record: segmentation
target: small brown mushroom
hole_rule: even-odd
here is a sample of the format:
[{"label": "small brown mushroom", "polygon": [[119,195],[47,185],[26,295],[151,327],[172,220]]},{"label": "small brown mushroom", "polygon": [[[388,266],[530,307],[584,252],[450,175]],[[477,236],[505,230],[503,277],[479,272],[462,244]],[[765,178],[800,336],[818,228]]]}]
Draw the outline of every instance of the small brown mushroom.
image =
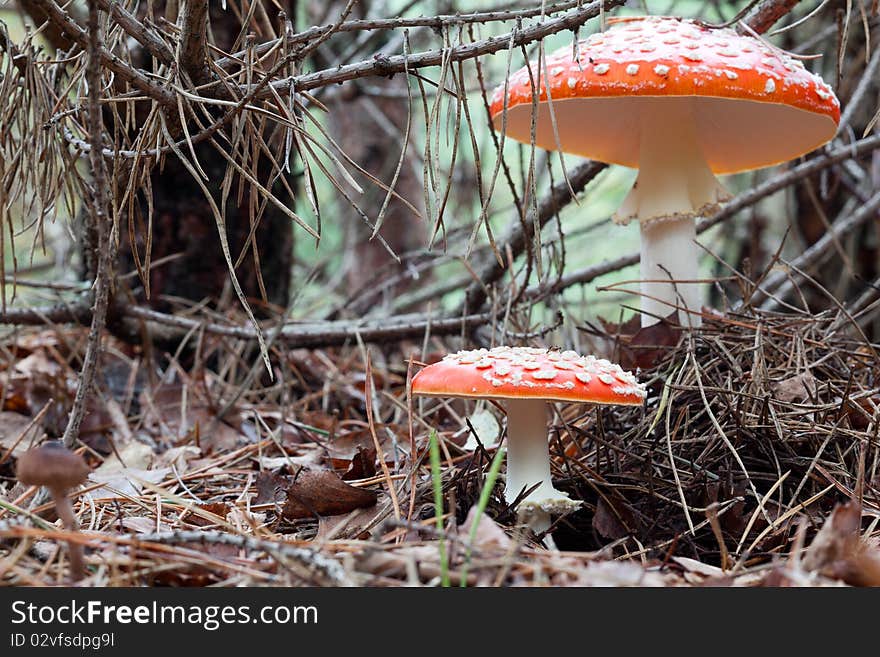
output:
[{"label": "small brown mushroom", "polygon": [[[69,490],[83,483],[89,472],[89,468],[82,458],[65,447],[59,441],[47,441],[39,447],[28,450],[18,459],[16,477],[24,485],[45,486],[53,497],[58,515],[61,519],[64,527],[70,531],[78,531],[79,526],[70,501],[67,495]],[[68,541],[72,580],[77,581],[84,577],[85,569],[82,544]]]}]

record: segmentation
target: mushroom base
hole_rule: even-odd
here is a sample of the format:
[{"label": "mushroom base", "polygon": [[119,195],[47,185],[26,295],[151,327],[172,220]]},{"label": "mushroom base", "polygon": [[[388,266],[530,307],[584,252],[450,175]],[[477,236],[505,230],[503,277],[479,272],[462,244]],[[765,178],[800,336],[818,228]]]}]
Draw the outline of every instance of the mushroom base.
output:
[{"label": "mushroom base", "polygon": [[[552,524],[551,515],[562,516],[581,508],[582,502],[565,497],[563,498],[545,498],[539,501],[529,500],[522,502],[517,510],[520,521],[528,525],[531,530],[538,534],[546,532]],[[566,495],[557,491],[556,494]]]},{"label": "mushroom base", "polygon": [[519,511],[528,510],[541,510],[549,514],[560,515],[576,510],[583,504],[578,500],[572,500],[567,494],[557,490],[551,486],[544,487],[542,486],[532,493],[519,506]]}]

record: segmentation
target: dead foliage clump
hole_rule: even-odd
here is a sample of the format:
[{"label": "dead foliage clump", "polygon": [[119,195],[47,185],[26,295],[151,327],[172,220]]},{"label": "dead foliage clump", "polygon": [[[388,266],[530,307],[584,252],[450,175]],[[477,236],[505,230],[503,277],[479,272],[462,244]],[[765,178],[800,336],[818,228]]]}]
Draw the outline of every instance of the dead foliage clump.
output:
[{"label": "dead foliage clump", "polygon": [[[14,480],[14,461],[30,445],[59,436],[76,387],[75,368],[86,340],[82,329],[28,330],[7,336],[3,343],[0,453],[0,581],[8,585],[65,583],[68,570],[63,542],[76,541],[86,547],[87,585],[286,585],[302,583],[329,585],[469,584],[474,585],[795,585],[880,583],[878,406],[880,398],[876,352],[840,313],[809,315],[760,313],[750,310],[709,317],[699,333],[679,335],[668,327],[626,336],[628,327],[584,327],[582,346],[637,368],[650,393],[644,409],[558,405],[550,431],[556,485],[584,503],[581,510],[557,520],[550,532],[559,550],[548,549],[522,527],[504,501],[500,478],[470,541],[477,502],[504,426],[504,415],[483,402],[408,399],[411,344],[387,348],[356,346],[311,351],[272,348],[273,378],[252,374],[241,344],[205,337],[199,359],[185,368],[169,354],[151,360],[130,344],[109,343],[77,448],[92,468],[87,482],[73,498],[81,532],[61,531],[51,502]],[[434,429],[440,438],[444,530],[437,528],[427,440]],[[429,341],[433,355],[455,345]],[[442,540],[448,565],[440,559]]]}]

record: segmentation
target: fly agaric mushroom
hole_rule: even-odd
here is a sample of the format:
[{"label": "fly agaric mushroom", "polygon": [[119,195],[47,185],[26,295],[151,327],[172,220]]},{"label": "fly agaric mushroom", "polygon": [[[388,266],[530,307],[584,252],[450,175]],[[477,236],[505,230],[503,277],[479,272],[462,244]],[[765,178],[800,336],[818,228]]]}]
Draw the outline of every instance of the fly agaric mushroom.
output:
[{"label": "fly agaric mushroom", "polygon": [[560,351],[523,347],[497,347],[490,350],[483,349],[458,352],[420,370],[412,379],[412,394],[439,397],[485,398],[501,400],[507,412],[507,467],[505,499],[512,504],[523,491],[537,486],[520,503],[520,513],[529,519],[528,524],[538,534],[550,527],[550,514],[560,514],[576,509],[580,504],[552,486],[547,431],[548,402],[555,401],[621,405],[642,405],[647,393],[632,374],[604,359],[579,355],[573,351]]},{"label": "fly agaric mushroom", "polygon": [[805,70],[801,62],[753,37],[739,35],[731,29],[712,29],[689,20],[665,17],[635,17],[612,20],[612,28],[578,42],[576,60],[570,45],[548,56],[540,69],[534,64],[511,75],[508,85],[496,90],[490,107],[494,126],[516,140],[529,143],[532,135],[532,80],[540,80],[535,145],[639,169],[638,179],[613,219],[620,224],[639,219],[641,232],[642,325],[654,324],[682,300],[678,319],[683,326],[700,326],[701,287],[694,282],[698,277],[695,217],[714,211],[729,195],[713,174],[735,173],[782,163],[818,148],[835,136],[841,108],[832,90],[817,76]]},{"label": "fly agaric mushroom", "polygon": [[[80,456],[66,448],[59,441],[47,441],[39,447],[30,449],[19,457],[17,464],[16,477],[24,485],[45,486],[53,497],[58,515],[62,521],[64,528],[70,531],[77,531],[79,527],[70,501],[67,496],[68,490],[82,484],[91,470]],[[68,541],[72,580],[77,582],[84,577],[85,569],[82,544]]]}]

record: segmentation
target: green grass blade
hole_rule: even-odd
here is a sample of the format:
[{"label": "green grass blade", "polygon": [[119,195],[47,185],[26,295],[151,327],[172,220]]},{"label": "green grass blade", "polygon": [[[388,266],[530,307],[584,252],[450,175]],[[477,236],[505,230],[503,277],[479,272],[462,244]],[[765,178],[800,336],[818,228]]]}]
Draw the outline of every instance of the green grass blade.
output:
[{"label": "green grass blade", "polygon": [[485,480],[484,485],[481,491],[477,506],[478,512],[471,525],[465,559],[461,574],[460,587],[466,587],[466,577],[471,558],[472,547],[475,540],[480,520],[488,504],[489,499],[497,479],[504,456],[506,450],[498,446]]},{"label": "green grass blade", "polygon": [[446,549],[443,516],[443,501],[441,467],[439,444],[436,431],[431,431],[429,438],[429,450],[436,522],[436,527],[440,538],[439,543],[441,578],[441,585],[449,588],[450,582],[448,558]]}]

